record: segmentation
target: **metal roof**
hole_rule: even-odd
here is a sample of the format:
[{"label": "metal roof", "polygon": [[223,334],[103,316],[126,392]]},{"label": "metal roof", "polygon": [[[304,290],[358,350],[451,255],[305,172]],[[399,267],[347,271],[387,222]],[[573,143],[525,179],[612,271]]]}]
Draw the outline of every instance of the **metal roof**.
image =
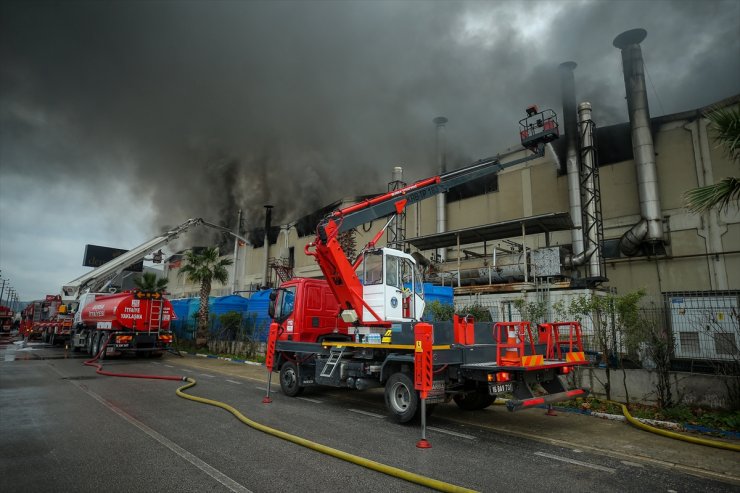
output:
[{"label": "metal roof", "polygon": [[407,242],[422,251],[458,245],[458,235],[460,245],[466,245],[486,241],[517,237],[522,236],[522,224],[526,234],[537,234],[572,229],[573,225],[568,212],[551,213],[467,228],[408,239]]}]

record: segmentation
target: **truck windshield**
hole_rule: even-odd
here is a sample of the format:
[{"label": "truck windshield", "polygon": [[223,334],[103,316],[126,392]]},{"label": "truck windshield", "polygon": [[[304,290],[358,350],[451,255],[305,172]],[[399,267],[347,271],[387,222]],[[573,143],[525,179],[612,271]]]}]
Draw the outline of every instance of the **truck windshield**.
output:
[{"label": "truck windshield", "polygon": [[284,320],[293,312],[296,287],[292,286],[279,291],[279,297],[277,305],[277,310],[275,315],[275,319],[280,320]]}]

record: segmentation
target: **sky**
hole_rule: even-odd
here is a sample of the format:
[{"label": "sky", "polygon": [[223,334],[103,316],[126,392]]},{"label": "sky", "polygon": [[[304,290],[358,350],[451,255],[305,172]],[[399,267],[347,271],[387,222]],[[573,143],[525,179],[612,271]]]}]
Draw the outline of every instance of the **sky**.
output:
[{"label": "sky", "polygon": [[[384,192],[394,166],[404,166],[404,180],[410,182],[436,174],[433,117],[446,116],[450,169],[502,151],[518,142],[517,126],[529,104],[561,111],[558,64],[571,60],[578,63],[575,73],[577,101],[591,101],[595,123],[601,126],[627,121],[620,53],[611,43],[620,32],[639,27],[649,32],[643,44],[652,117],[699,108],[740,93],[740,2],[715,0],[515,1],[245,1],[53,2],[0,0],[0,274],[27,301],[58,293],[63,285],[91,269],[81,265],[86,243],[129,249],[194,216],[232,227],[241,208],[248,227],[262,224],[264,203],[273,205],[274,223],[286,223],[342,197]],[[199,231],[188,233],[178,247],[212,241]]]}]

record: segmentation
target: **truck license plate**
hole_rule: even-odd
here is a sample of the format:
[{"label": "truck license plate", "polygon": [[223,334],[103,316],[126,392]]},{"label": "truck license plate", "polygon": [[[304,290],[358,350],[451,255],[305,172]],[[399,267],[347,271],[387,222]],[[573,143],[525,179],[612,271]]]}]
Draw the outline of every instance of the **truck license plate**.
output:
[{"label": "truck license plate", "polygon": [[511,382],[500,384],[493,383],[489,383],[489,395],[495,395],[503,393],[509,393],[513,391],[513,386]]}]

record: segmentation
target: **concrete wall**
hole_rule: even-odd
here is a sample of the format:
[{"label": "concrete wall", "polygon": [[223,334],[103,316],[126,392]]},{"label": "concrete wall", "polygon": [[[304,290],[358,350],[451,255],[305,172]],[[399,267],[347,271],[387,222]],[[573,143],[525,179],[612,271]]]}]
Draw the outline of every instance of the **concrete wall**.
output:
[{"label": "concrete wall", "polygon": [[[715,409],[729,409],[727,386],[734,380],[736,386],[740,376],[726,376],[710,375],[680,372],[670,372],[673,399],[675,403],[698,407],[703,407]],[[626,375],[626,385],[629,392],[631,402],[636,402],[648,405],[657,405],[657,396],[656,391],[658,379],[656,372],[651,370],[637,369],[623,370]],[[604,369],[596,368],[580,368],[576,377],[579,386],[589,387],[594,395],[605,398],[606,394],[604,387],[606,380],[606,373]],[[623,382],[624,376],[622,370],[611,370],[611,396],[614,401],[626,402],[625,387]]]}]

